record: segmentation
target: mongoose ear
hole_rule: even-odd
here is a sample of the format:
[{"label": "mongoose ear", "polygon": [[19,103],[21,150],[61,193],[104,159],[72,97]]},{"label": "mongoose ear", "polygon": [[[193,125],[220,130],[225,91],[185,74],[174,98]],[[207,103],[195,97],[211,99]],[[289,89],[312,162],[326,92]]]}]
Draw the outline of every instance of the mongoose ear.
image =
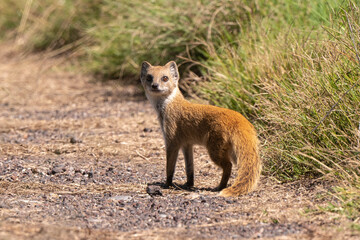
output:
[{"label": "mongoose ear", "polygon": [[174,80],[178,81],[179,79],[179,74],[177,64],[176,65],[175,61],[171,61],[167,63],[166,66],[169,67],[170,71],[170,73],[171,73]]},{"label": "mongoose ear", "polygon": [[145,60],[142,64],[141,71],[140,79],[142,80],[146,75],[148,71],[148,70],[151,66],[151,64],[146,61]]}]

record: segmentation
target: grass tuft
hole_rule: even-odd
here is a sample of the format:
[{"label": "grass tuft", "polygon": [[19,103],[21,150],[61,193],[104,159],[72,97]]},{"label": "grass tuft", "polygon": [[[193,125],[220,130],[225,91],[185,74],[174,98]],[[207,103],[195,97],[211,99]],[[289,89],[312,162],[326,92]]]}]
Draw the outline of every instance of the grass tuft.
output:
[{"label": "grass tuft", "polygon": [[[211,42],[206,45],[209,54],[207,60],[202,63],[206,66],[206,76],[210,81],[204,84],[202,90],[204,96],[216,104],[237,110],[255,122],[263,142],[263,156],[267,163],[267,171],[285,180],[291,180],[306,176],[331,176],[340,179],[358,180],[360,163],[358,158],[359,150],[359,109],[360,96],[358,80],[359,76],[358,71],[360,64],[356,59],[356,50],[352,47],[360,42],[360,38],[352,33],[360,31],[357,20],[360,12],[355,4],[350,2],[348,6],[329,7],[328,15],[321,15],[317,5],[309,10],[309,15],[300,15],[307,20],[290,20],[277,15],[277,18],[263,17],[261,21],[253,21],[245,33],[234,35],[219,46]],[[353,32],[343,24],[345,19],[349,19]],[[314,23],[307,28],[302,23],[308,21]],[[296,11],[302,11],[303,4],[311,4],[302,2]],[[353,46],[351,36],[357,37]],[[292,8],[294,2],[284,8]]]}]

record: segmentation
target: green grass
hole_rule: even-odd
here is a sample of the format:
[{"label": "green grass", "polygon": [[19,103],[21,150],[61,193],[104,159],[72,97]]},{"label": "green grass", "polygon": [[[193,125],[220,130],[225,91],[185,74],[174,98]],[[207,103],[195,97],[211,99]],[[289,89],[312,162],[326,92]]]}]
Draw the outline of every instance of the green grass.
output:
[{"label": "green grass", "polygon": [[[225,1],[219,2],[207,0],[194,2],[189,0],[181,1],[156,1],[156,3],[137,0],[119,3],[115,1],[108,1],[102,8],[102,12],[106,12],[107,19],[101,21],[93,28],[89,29],[89,34],[94,43],[86,49],[90,60],[90,67],[92,71],[106,77],[118,77],[123,78],[128,76],[132,77],[138,74],[139,69],[139,65],[142,61],[146,60],[154,64],[163,64],[175,58],[187,57],[190,58],[194,55],[198,60],[203,58],[202,48],[200,46],[203,39],[214,34],[209,33],[209,23],[218,24],[225,20],[225,14],[234,20],[240,20],[247,16],[242,4],[238,4],[234,7],[230,5],[232,1]],[[218,12],[216,20],[212,20],[215,12],[220,9],[223,13]],[[232,27],[224,25],[224,28],[231,30]],[[183,71],[187,68],[183,66],[181,70]]]},{"label": "green grass", "polygon": [[[341,9],[349,5],[329,6],[328,14],[320,15],[319,4],[307,10],[308,15],[302,13],[303,5],[311,5],[309,1],[298,2],[299,6],[293,6],[293,2],[282,1],[281,8],[294,10],[295,20],[275,14],[276,18],[272,16],[262,17],[260,21],[253,20],[245,33],[234,35],[217,46],[210,42],[206,43],[208,55],[206,61],[201,63],[207,67],[204,73],[210,81],[202,86],[203,95],[216,104],[237,110],[247,116],[256,124],[263,143],[263,154],[267,164],[269,174],[273,174],[285,180],[297,179],[303,176],[332,176],[341,179],[359,180],[358,138],[360,92],[357,81],[359,77],[358,71],[360,64],[356,59],[355,51],[350,36],[350,29],[344,24],[347,14],[356,34],[360,28],[357,21],[359,14],[358,9]],[[354,40],[359,42],[359,36]]]},{"label": "green grass", "polygon": [[[344,182],[348,189],[355,189],[359,194],[360,170],[360,106],[359,75],[360,63],[357,56],[360,50],[360,4],[352,0],[295,0],[220,1],[202,0],[153,1],[78,0],[74,1],[4,0],[0,2],[0,39],[14,39],[25,51],[44,51],[55,50],[59,53],[78,51],[83,68],[102,79],[113,78],[138,80],[139,65],[144,59],[154,64],[162,64],[175,59],[179,64],[183,80],[197,80],[191,85],[196,94],[216,105],[231,108],[244,114],[257,127],[262,145],[261,155],[265,163],[264,174],[286,181],[309,177],[320,177]],[[338,195],[351,199],[342,201],[340,206],[347,211],[346,215],[359,215],[358,198],[348,197],[344,191],[337,191]]]},{"label": "green grass", "polygon": [[333,197],[338,200],[334,203],[329,203],[327,207],[320,210],[323,210],[338,213],[345,216],[353,222],[351,228],[355,230],[360,231],[359,217],[360,207],[360,186],[356,186],[348,187],[335,187],[334,190]]},{"label": "green grass", "polygon": [[19,27],[20,23],[22,17],[23,9],[25,6],[25,0],[21,1],[20,0],[18,1],[3,1],[0,5],[0,38],[4,38],[8,37]]},{"label": "green grass", "polygon": [[72,1],[68,0],[60,1],[43,0],[45,1],[33,0],[19,0],[13,1],[9,0],[5,0],[0,3],[0,10],[2,14],[0,16],[0,38],[11,38],[16,39],[16,43],[20,45],[25,51],[39,51],[60,49],[66,46],[66,49],[75,49],[68,46],[78,47],[77,41],[84,39],[89,39],[86,35],[86,30],[95,24],[96,20],[101,16],[98,7],[102,0],[82,0]]}]

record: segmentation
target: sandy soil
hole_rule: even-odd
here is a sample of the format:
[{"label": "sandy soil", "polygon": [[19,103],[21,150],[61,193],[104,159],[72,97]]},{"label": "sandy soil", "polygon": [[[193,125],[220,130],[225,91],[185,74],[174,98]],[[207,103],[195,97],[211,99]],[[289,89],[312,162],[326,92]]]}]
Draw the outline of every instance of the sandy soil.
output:
[{"label": "sandy soil", "polygon": [[[1,45],[0,50],[0,239],[206,239],[355,239],[360,237],[359,233],[351,230],[349,221],[344,217],[321,210],[321,206],[327,206],[327,190],[331,188],[332,183],[312,180],[282,184],[278,183],[269,176],[263,176],[258,189],[248,195],[235,198],[223,198],[209,190],[220,182],[221,172],[209,159],[204,148],[195,148],[195,189],[191,191],[173,188],[165,189],[161,187],[165,177],[164,145],[155,114],[137,86],[122,86],[116,82],[99,83],[73,71],[71,61],[65,58],[50,59],[37,55],[22,57],[11,49],[11,45]],[[180,155],[176,171],[175,183],[181,184],[185,182],[184,160]]]}]

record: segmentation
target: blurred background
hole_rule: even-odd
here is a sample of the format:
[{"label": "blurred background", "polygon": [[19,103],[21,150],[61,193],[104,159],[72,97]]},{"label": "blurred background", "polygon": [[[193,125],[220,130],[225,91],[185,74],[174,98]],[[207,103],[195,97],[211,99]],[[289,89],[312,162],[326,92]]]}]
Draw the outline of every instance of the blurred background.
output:
[{"label": "blurred background", "polygon": [[206,100],[212,104],[233,109],[245,115],[257,127],[262,144],[262,154],[265,164],[264,173],[282,181],[316,177],[335,180],[344,183],[344,187],[336,189],[345,203],[351,202],[351,210],[359,214],[360,176],[360,93],[359,89],[360,49],[360,2],[353,0],[247,0],[242,1],[220,0],[161,0],[157,1],[123,0],[1,0],[0,5],[0,40],[11,44],[23,53],[44,52],[53,57],[67,55],[77,62],[75,70],[92,75],[97,82],[112,79],[123,82],[138,84],[139,65],[145,60],[153,64],[163,64],[172,59],[179,64],[182,77],[181,89],[191,97]]}]

